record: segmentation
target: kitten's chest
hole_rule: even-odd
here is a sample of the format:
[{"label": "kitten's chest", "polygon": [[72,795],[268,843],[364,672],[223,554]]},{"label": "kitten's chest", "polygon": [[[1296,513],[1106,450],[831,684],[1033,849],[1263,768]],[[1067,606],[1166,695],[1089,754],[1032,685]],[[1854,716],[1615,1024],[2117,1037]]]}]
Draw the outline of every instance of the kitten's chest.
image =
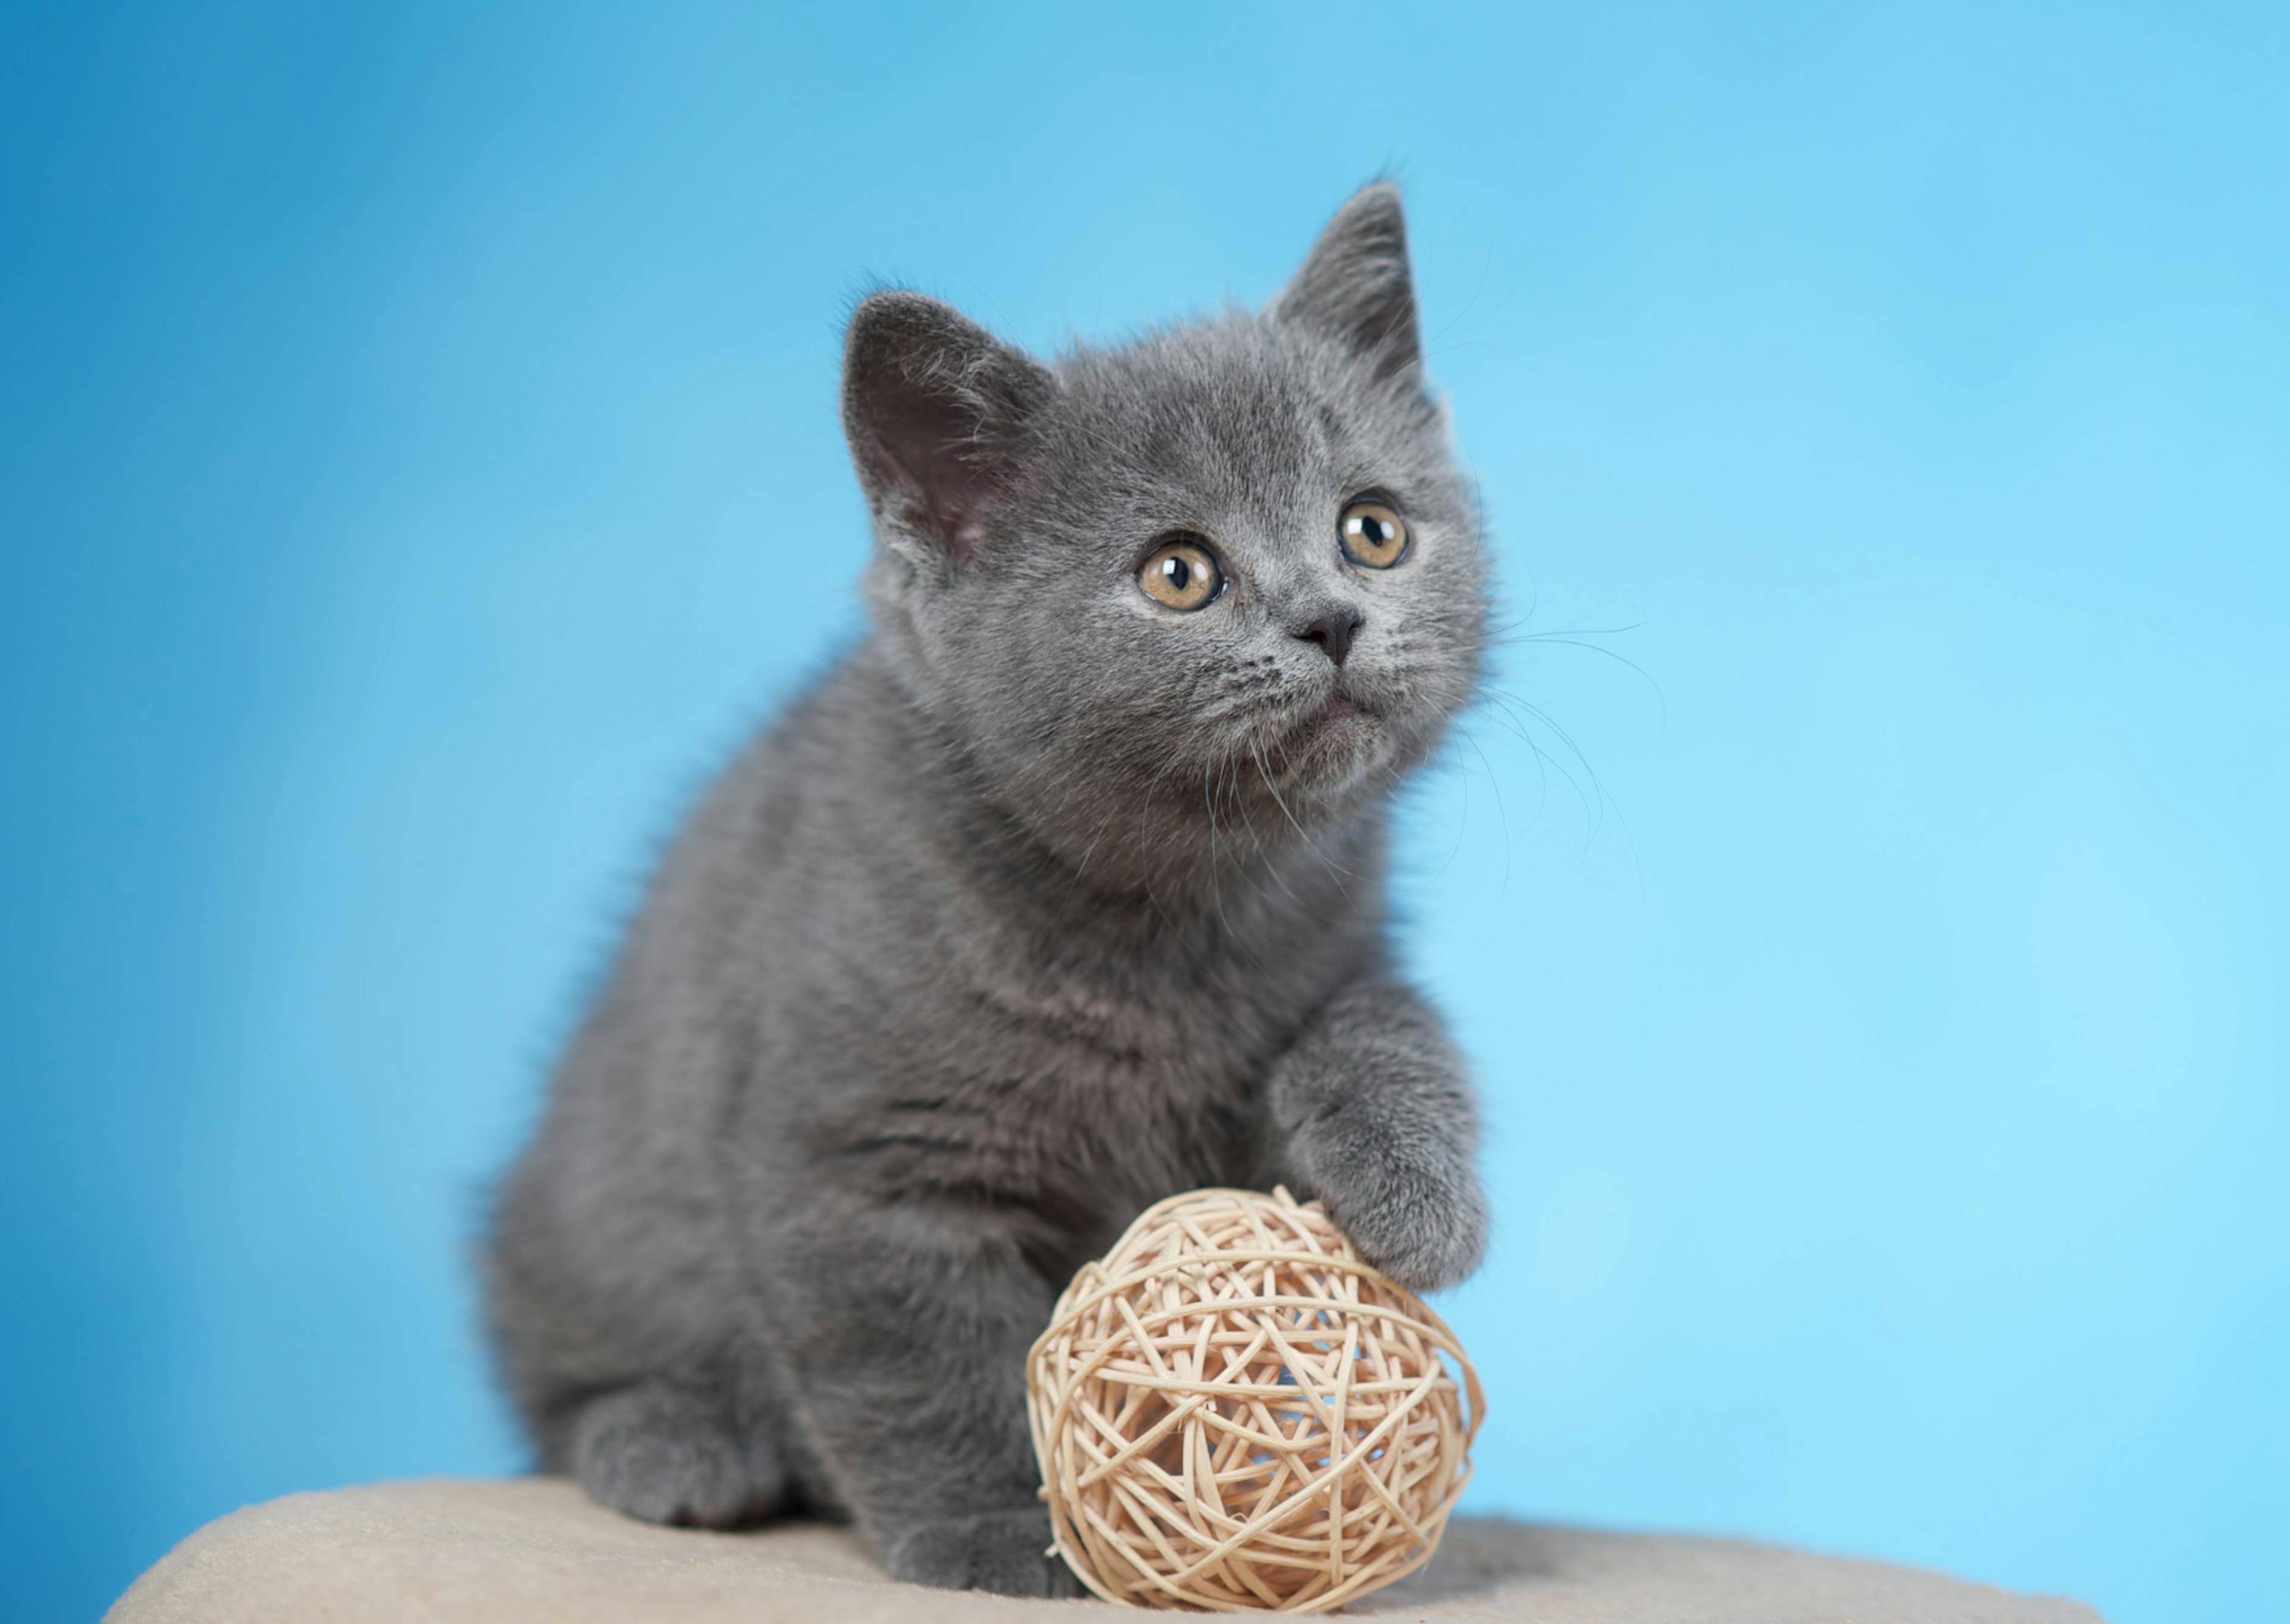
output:
[{"label": "kitten's chest", "polygon": [[780,1079],[776,1116],[813,1175],[854,1179],[892,1200],[931,1193],[1043,1213],[1076,1234],[1188,1187],[1252,1180],[1267,1159],[1262,1106],[1269,1073],[1317,1008],[1375,956],[1379,940],[1371,885],[1339,885],[1325,864],[1253,884],[1233,876],[1189,912],[1172,898],[1074,897],[1072,886],[1003,871],[974,873],[958,851],[895,862],[856,837],[831,886],[796,870],[784,907],[758,911],[778,972],[758,980],[765,1076]]},{"label": "kitten's chest", "polygon": [[1340,957],[1303,948],[1276,968],[1257,953],[1213,950],[1037,967],[1030,975],[997,974],[976,989],[975,1053],[985,1062],[975,1084],[1006,1101],[999,1115],[1010,1155],[1002,1171],[1013,1184],[1079,1208],[1125,1214],[1181,1188],[1250,1180],[1265,1157],[1264,1084],[1271,1067],[1340,979]]}]

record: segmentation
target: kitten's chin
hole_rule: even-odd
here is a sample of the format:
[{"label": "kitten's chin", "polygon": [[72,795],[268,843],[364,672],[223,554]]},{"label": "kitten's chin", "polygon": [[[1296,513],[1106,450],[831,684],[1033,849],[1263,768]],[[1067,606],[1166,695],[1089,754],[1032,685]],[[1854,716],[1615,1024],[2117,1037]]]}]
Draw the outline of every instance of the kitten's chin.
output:
[{"label": "kitten's chin", "polygon": [[1296,724],[1267,753],[1276,783],[1293,784],[1321,795],[1338,795],[1363,781],[1388,759],[1392,753],[1388,723],[1343,692],[1337,692]]},{"label": "kitten's chin", "polygon": [[1278,745],[1282,756],[1301,762],[1317,756],[1339,756],[1357,751],[1373,730],[1373,720],[1354,700],[1338,692],[1296,725]]}]

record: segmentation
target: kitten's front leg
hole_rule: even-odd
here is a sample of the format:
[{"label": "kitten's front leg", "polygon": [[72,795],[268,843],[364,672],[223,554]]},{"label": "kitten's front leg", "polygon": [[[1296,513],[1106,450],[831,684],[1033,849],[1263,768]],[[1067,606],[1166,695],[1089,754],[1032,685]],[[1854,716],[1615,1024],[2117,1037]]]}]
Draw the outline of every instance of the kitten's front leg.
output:
[{"label": "kitten's front leg", "polygon": [[839,1498],[852,1509],[863,1536],[893,1577],[919,1584],[1020,1596],[1077,1596],[1081,1588],[1059,1558],[1045,1555],[1052,1538],[1025,1412],[1025,1355],[1050,1317],[1053,1292],[1024,1261],[1015,1237],[999,1220],[959,1205],[921,1203],[889,1208],[857,1204],[813,1209],[789,1236],[776,1236],[783,1272],[774,1296],[804,1421]]},{"label": "kitten's front leg", "polygon": [[1401,1284],[1420,1291],[1453,1285],[1474,1270],[1484,1249],[1487,1214],[1476,1172],[1477,1113],[1462,1062],[1437,1017],[1413,990],[1391,980],[1357,982],[1333,998],[1272,1070],[1269,1092],[1279,1175],[1321,1199],[1365,1258]]}]

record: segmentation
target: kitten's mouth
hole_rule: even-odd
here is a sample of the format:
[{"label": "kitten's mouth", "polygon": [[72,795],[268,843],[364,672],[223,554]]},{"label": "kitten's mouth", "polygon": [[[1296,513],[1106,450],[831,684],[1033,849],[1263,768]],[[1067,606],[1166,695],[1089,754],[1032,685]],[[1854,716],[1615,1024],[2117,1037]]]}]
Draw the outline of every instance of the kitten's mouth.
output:
[{"label": "kitten's mouth", "polygon": [[1281,750],[1293,756],[1337,750],[1357,742],[1372,725],[1372,714],[1346,694],[1339,691],[1295,725],[1282,741]]}]

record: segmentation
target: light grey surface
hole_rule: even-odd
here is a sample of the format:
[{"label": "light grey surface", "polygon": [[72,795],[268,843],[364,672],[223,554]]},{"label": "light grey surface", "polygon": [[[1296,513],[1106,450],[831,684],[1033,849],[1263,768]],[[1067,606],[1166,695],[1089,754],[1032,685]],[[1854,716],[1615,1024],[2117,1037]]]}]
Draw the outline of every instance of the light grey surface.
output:
[{"label": "light grey surface", "polygon": [[[287,1498],[238,1512],[193,1534],[143,1577],[108,1614],[109,1624],[257,1624],[268,1620],[363,1624],[765,1624],[781,1620],[857,1624],[972,1624],[1110,1611],[1101,1602],[1021,1601],[978,1593],[927,1590],[890,1580],[844,1530],[796,1523],[737,1535],[660,1528],[601,1510],[562,1479],[392,1483]],[[1348,1612],[1415,1620],[1536,1620],[1543,1624],[2096,1624],[2097,1614],[2074,1602],[2023,1596],[1916,1571],[1721,1540],[1604,1532],[1463,1518],[1427,1569]]]}]

